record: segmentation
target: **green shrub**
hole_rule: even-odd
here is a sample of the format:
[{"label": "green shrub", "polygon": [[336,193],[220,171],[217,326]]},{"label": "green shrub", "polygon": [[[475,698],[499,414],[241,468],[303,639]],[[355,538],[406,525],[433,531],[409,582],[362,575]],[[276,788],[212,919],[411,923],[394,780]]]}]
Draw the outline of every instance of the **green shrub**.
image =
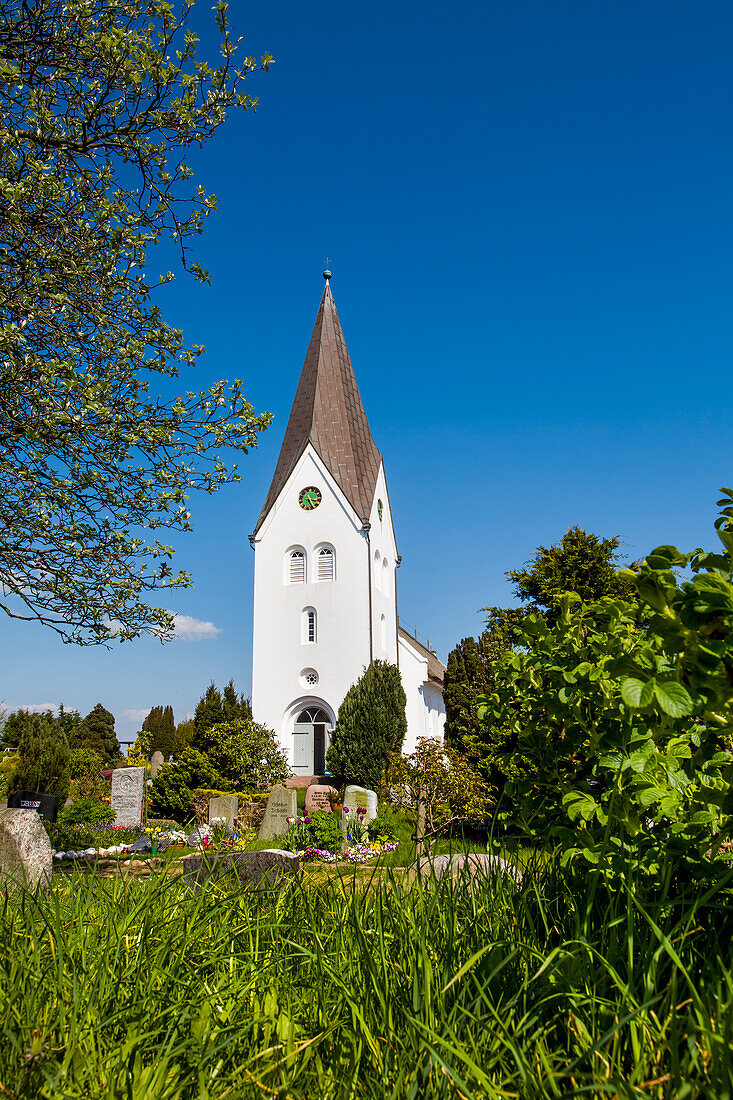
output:
[{"label": "green shrub", "polygon": [[178,762],[174,764],[164,764],[153,781],[151,788],[151,807],[154,813],[170,817],[179,822],[185,821],[190,815],[191,800],[195,791],[202,789],[215,789],[219,792],[233,793],[231,784],[219,774],[206,754],[190,748],[183,751]]},{"label": "green shrub", "polygon": [[336,814],[325,811],[316,811],[310,815],[306,815],[291,825],[282,843],[284,848],[291,851],[300,851],[310,848],[317,848],[334,852],[340,851],[342,843],[342,835]]},{"label": "green shrub", "polygon": [[88,824],[99,823],[112,824],[115,819],[115,811],[109,806],[103,804],[91,798],[82,798],[65,807],[58,813],[57,822],[62,827],[79,824]]},{"label": "green shrub", "polygon": [[52,719],[50,715],[31,714],[20,732],[18,749],[19,761],[9,780],[9,792],[25,790],[51,795],[63,802],[68,795],[70,780],[68,768],[69,748],[65,733]]},{"label": "green shrub", "polygon": [[382,843],[390,842],[397,839],[397,831],[392,821],[382,816],[378,816],[369,823],[367,831],[370,840]]}]

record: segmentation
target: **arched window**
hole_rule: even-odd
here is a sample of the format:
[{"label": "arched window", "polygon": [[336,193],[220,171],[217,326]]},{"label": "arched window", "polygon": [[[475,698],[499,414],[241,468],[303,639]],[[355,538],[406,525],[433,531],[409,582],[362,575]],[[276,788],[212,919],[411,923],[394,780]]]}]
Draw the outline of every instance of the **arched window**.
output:
[{"label": "arched window", "polygon": [[287,571],[287,577],[288,583],[294,584],[299,583],[304,583],[306,579],[306,558],[305,551],[300,548],[295,548],[288,552]]},{"label": "arched window", "polygon": [[390,583],[389,566],[387,558],[385,557],[382,563],[382,578],[381,587],[385,595],[390,595]]},{"label": "arched window", "polygon": [[381,589],[381,557],[380,552],[376,549],[374,556],[374,583],[377,590]]},{"label": "arched window", "polygon": [[332,548],[323,546],[317,551],[317,581],[333,581],[335,574],[335,555]]},{"label": "arched window", "polygon": [[382,613],[380,623],[380,638],[382,651],[386,653],[387,649],[386,622],[386,617]]},{"label": "arched window", "polygon": [[308,607],[303,609],[302,622],[302,643],[314,643],[317,641],[317,618],[315,608]]}]

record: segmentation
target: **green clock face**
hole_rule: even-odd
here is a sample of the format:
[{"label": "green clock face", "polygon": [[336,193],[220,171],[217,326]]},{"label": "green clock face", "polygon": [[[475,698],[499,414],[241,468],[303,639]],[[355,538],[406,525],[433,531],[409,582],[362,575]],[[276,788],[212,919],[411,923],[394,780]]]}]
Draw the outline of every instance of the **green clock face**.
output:
[{"label": "green clock face", "polygon": [[320,504],[322,497],[321,492],[316,488],[311,486],[301,490],[298,500],[301,507],[306,510],[313,510]]}]

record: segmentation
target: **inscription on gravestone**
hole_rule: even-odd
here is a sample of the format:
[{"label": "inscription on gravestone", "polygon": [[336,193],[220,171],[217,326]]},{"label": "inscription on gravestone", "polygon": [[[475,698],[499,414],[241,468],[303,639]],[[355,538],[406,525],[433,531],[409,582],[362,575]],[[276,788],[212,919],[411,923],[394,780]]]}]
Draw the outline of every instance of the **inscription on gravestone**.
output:
[{"label": "inscription on gravestone", "polygon": [[327,812],[331,812],[332,808],[329,799],[329,794],[335,789],[327,785],[312,785],[307,788],[305,799],[305,811],[308,815],[317,811]]},{"label": "inscription on gravestone", "polygon": [[112,773],[111,800],[111,807],[115,812],[115,825],[137,825],[142,821],[143,802],[146,776],[144,767],[134,767],[117,769]]},{"label": "inscription on gravestone", "polygon": [[296,791],[280,785],[275,785],[269,795],[263,820],[259,832],[259,839],[267,839],[284,835],[288,828],[287,817],[297,817],[297,798]]}]

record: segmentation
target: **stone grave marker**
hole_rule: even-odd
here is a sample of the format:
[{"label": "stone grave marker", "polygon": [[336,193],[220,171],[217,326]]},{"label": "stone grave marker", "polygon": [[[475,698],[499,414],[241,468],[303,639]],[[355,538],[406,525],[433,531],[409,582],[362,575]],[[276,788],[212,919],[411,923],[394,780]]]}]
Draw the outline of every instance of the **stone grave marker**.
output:
[{"label": "stone grave marker", "polygon": [[350,814],[355,813],[357,809],[365,809],[367,814],[361,815],[366,825],[377,817],[377,795],[374,791],[355,785],[348,785],[345,790],[343,806],[348,809]]},{"label": "stone grave marker", "polygon": [[0,880],[3,884],[45,889],[49,886],[52,876],[53,855],[49,839],[40,817],[34,809],[19,809],[9,808],[0,810]]},{"label": "stone grave marker", "polygon": [[116,768],[112,775],[111,798],[111,807],[115,812],[115,825],[139,825],[142,820],[146,775],[144,767]]},{"label": "stone grave marker", "polygon": [[198,891],[205,885],[231,876],[233,886],[239,883],[242,887],[260,890],[281,888],[289,876],[296,874],[300,866],[300,856],[284,850],[271,849],[265,850],[216,854],[203,853],[186,856],[183,860],[184,879],[192,892]]},{"label": "stone grave marker", "polygon": [[209,799],[208,824],[215,825],[213,824],[224,825],[232,830],[236,815],[238,811],[238,795],[226,795]]},{"label": "stone grave marker", "polygon": [[422,876],[433,876],[439,880],[448,873],[456,879],[467,875],[470,880],[503,875],[513,880],[518,885],[522,883],[523,872],[508,860],[486,853],[476,853],[464,854],[442,854],[422,858],[419,862],[419,868],[413,868]]},{"label": "stone grave marker", "polygon": [[163,754],[158,749],[152,754],[150,774],[151,778],[155,778],[160,770],[164,762]]},{"label": "stone grave marker", "polygon": [[38,813],[40,817],[51,822],[55,822],[58,808],[58,799],[54,796],[38,792],[33,792],[21,790],[8,798],[8,808],[31,809]]},{"label": "stone grave marker", "polygon": [[284,835],[288,828],[287,817],[297,818],[297,797],[295,789],[289,789],[280,785],[275,785],[270,792],[264,816],[259,832],[259,839],[267,839]]},{"label": "stone grave marker", "polygon": [[329,799],[329,794],[335,790],[331,786],[314,784],[308,787],[306,791],[305,802],[305,811],[307,815],[318,811],[328,812],[332,812],[332,808]]}]

